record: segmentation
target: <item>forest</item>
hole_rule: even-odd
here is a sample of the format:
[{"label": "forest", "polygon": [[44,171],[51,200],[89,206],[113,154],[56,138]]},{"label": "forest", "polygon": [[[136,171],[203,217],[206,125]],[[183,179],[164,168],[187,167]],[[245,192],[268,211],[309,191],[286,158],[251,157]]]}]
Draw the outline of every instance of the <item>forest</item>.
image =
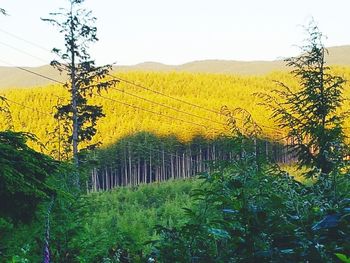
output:
[{"label": "forest", "polygon": [[[288,72],[276,72],[261,76],[248,76],[194,73],[161,73],[131,72],[129,73],[112,73],[119,78],[127,80],[133,83],[140,83],[144,86],[158,92],[163,92],[172,97],[215,111],[212,112],[186,104],[124,82],[119,82],[114,89],[110,89],[100,97],[96,95],[88,99],[95,104],[102,105],[106,116],[97,123],[97,133],[92,140],[93,143],[100,142],[105,146],[111,145],[120,139],[134,133],[136,131],[145,131],[160,135],[174,135],[182,141],[187,142],[197,135],[201,135],[208,139],[212,139],[222,134],[230,134],[226,124],[226,118],[221,112],[222,107],[226,105],[229,109],[244,108],[251,114],[263,131],[263,137],[276,139],[283,138],[284,133],[277,126],[274,120],[270,118],[270,111],[259,104],[261,101],[255,93],[269,92],[277,88],[276,79],[295,89],[298,89],[298,82]],[[22,89],[11,88],[2,91],[3,95],[16,103],[9,102],[13,121],[14,129],[34,133],[44,143],[51,142],[47,145],[48,153],[58,146],[51,139],[49,133],[54,130],[58,125],[52,115],[43,113],[53,113],[56,106],[70,98],[61,85],[52,85],[45,87],[37,87]],[[337,66],[331,66],[331,74],[339,75],[346,79],[350,79],[350,68]],[[141,107],[141,108],[180,119],[176,120],[118,103],[118,101]],[[349,83],[344,84],[344,97],[350,97]],[[342,107],[343,111],[350,108],[349,102],[345,101]],[[350,125],[350,120],[344,120],[345,133]],[[5,121],[0,121],[1,129],[5,129],[7,125]],[[158,105],[151,102],[164,104],[177,110],[175,110]],[[150,101],[133,97],[128,94],[136,95]],[[25,104],[31,108],[25,108],[20,104]],[[35,149],[39,149],[37,145],[32,145]],[[181,122],[181,119],[192,123]],[[188,115],[181,112],[190,113],[194,115]],[[240,119],[244,116],[236,116]],[[203,126],[193,125],[196,123]],[[112,98],[111,100],[102,97]]]},{"label": "forest", "polygon": [[[112,72],[112,65],[96,65],[89,52],[89,45],[97,42],[95,19],[89,10],[81,9],[85,0],[69,0],[69,7],[40,19],[50,26],[54,26],[65,41],[64,49],[53,47],[55,58],[49,64],[67,77],[66,83],[51,78],[52,85],[27,88],[8,88],[0,93],[0,263],[49,262],[125,262],[170,263],[285,262],[350,262],[350,214],[349,93],[350,67],[327,64],[323,34],[314,20],[304,27],[306,39],[300,49],[300,55],[284,60],[289,70],[257,76],[248,75],[165,72]],[[24,69],[31,74],[48,79],[43,75]],[[8,12],[0,7],[0,16]]]}]

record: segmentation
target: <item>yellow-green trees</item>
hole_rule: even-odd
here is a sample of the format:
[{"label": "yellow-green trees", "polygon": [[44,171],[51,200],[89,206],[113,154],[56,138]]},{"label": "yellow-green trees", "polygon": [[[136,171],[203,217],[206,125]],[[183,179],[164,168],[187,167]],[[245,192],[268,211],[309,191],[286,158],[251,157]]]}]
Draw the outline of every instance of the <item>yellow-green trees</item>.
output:
[{"label": "yellow-green trees", "polygon": [[[297,89],[298,85],[291,75],[285,72],[277,72],[261,76],[247,76],[212,74],[128,72],[130,73],[118,73],[117,76],[137,83],[180,99],[217,111],[225,104],[230,110],[239,107],[248,110],[256,121],[262,128],[264,137],[279,139],[282,131],[277,128],[274,121],[269,118],[270,112],[258,105],[259,99],[252,95],[257,92],[268,92],[278,87],[272,81],[278,79],[289,85],[293,89]],[[111,144],[126,136],[139,131],[148,131],[160,135],[174,134],[183,141],[188,141],[196,135],[202,135],[207,138],[214,138],[222,132],[227,134],[228,130],[225,126],[168,109],[128,95],[122,92],[112,89],[107,93],[101,93],[105,97],[111,98],[117,101],[108,100],[94,95],[88,100],[94,104],[103,106],[106,117],[100,120],[96,127],[98,131],[92,143],[100,141],[105,145]],[[69,99],[63,88],[58,85],[51,85],[46,87],[38,87],[23,89],[9,88],[1,93],[19,103],[48,113],[53,112],[53,108],[57,102],[57,95]],[[9,102],[15,129],[19,131],[28,131],[37,135],[42,142],[50,141],[46,131],[53,131],[57,122],[49,115],[40,113],[16,104]],[[166,104],[181,110],[215,121],[225,123],[225,116],[187,105],[171,99],[125,83],[119,82],[117,88],[160,103]],[[121,104],[115,101],[123,102],[156,112],[203,125],[207,127],[197,126],[147,112]],[[350,79],[350,69],[345,67],[332,67],[331,72],[342,76],[346,79]],[[344,88],[344,97],[350,97],[350,90],[348,82]],[[349,101],[344,102],[344,109],[350,109]],[[4,128],[5,123],[0,119],[0,128]],[[345,120],[345,127],[350,126],[350,120]],[[53,145],[48,144],[48,150],[52,149]],[[349,133],[349,129],[345,129],[345,133]]]}]

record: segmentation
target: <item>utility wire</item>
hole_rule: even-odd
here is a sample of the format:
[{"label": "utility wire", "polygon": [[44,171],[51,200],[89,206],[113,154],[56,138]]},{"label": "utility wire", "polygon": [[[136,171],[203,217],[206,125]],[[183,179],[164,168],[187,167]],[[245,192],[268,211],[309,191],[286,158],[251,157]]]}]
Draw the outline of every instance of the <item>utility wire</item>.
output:
[{"label": "utility wire", "polygon": [[[146,109],[133,105],[129,104],[119,101],[103,96],[99,94],[94,94],[101,97],[105,99],[112,100],[119,103],[148,112],[154,114],[169,118],[183,122],[192,124],[197,126],[201,126],[202,127],[207,128],[207,126],[192,122],[183,120],[178,118],[169,116],[164,114],[159,113]],[[28,69],[21,67],[12,65],[12,64],[7,62],[0,59],[0,61],[6,64],[11,65],[18,69],[40,77],[43,78],[47,79],[60,84],[65,84],[65,83],[38,73]],[[26,106],[24,107],[31,108],[27,106]],[[17,102],[12,102],[15,103]]]},{"label": "utility wire", "polygon": [[0,62],[1,62],[10,66],[14,67],[18,69],[26,72],[40,77],[57,83],[62,84],[64,85],[65,83],[61,81],[55,79],[44,75],[33,71],[23,67],[17,66],[14,65],[1,59],[0,58]]},{"label": "utility wire", "polygon": [[[113,76],[112,74],[107,74],[111,77],[115,79],[133,86],[158,94],[172,99],[189,105],[198,108],[214,113],[220,115],[225,116],[222,112],[216,111],[199,105],[182,100],[166,94],[147,87],[125,79],[121,78],[117,76]],[[276,128],[263,125],[259,125],[259,126],[276,131],[281,134],[280,130]],[[209,119],[202,117],[196,115],[196,117],[203,118],[207,120],[213,121]],[[234,117],[237,120],[245,121],[244,120],[240,118]],[[218,123],[222,125],[226,125],[224,123],[220,123],[215,121],[214,122]],[[124,92],[127,94],[125,91],[121,91]],[[141,98],[144,99],[146,98]]]},{"label": "utility wire", "polygon": [[[154,90],[145,86],[125,79],[120,77],[113,76],[112,74],[107,74],[111,77],[115,79],[133,86],[158,94],[191,106],[205,110],[209,112],[225,116],[222,112],[211,109],[180,99],[174,97],[159,91]],[[226,125],[225,124],[214,121],[210,119],[186,112],[182,111],[170,106],[150,100],[140,96],[122,91],[126,94],[136,97],[161,106],[175,110],[178,112],[193,116],[199,118],[205,119],[222,125]],[[51,81],[61,84],[65,84],[64,82],[56,80],[50,77],[44,75],[25,68],[24,67],[14,66],[13,64],[0,60],[0,61],[4,63],[12,66],[18,69],[38,76]],[[39,45],[8,32],[4,30],[0,29],[0,31],[13,37],[44,50],[49,51],[49,50]],[[47,61],[42,59],[22,50],[7,44],[0,41],[0,45],[1,44],[17,51],[35,58],[39,60],[47,62]],[[281,134],[280,130],[276,128],[263,125],[258,125],[271,130],[276,131]],[[243,120],[236,117],[234,118],[238,120]],[[349,127],[343,127],[344,129],[348,129]],[[198,126],[199,124],[192,123]],[[207,127],[202,125],[200,126]],[[113,88],[117,90],[119,89]]]},{"label": "utility wire", "polygon": [[[146,109],[133,105],[132,105],[113,99],[112,99],[98,94],[94,94],[108,100],[112,100],[118,103],[126,105],[130,107],[136,108],[154,114],[177,120],[183,122],[188,123],[206,128],[208,128],[207,126],[192,122],[180,119],[159,113]],[[65,83],[44,75],[25,68],[17,66],[15,66],[12,64],[0,59],[0,62],[7,64],[14,67],[18,69],[37,76],[57,83],[62,84],[64,85]],[[271,127],[265,126],[263,126],[263,127],[278,131],[277,129]],[[59,98],[63,98],[62,97],[55,95],[53,95]],[[141,96],[138,96],[133,94],[133,96],[137,96],[137,97],[141,98]],[[152,101],[152,103],[159,104],[156,102]],[[141,99],[147,100],[149,100],[145,98]],[[202,117],[195,115],[196,116],[200,118]],[[217,130],[222,131],[220,130],[215,128],[215,130]],[[179,112],[180,110],[175,109]],[[174,108],[172,107],[168,106],[170,107],[168,108]],[[162,105],[164,104],[158,103]],[[223,125],[225,124],[219,123]],[[131,81],[129,84],[132,83]],[[115,89],[117,88],[112,88]]]},{"label": "utility wire", "polygon": [[[51,50],[45,47],[31,41],[25,39],[19,36],[9,32],[0,28],[0,32],[1,32],[10,36],[14,38],[24,42],[30,45],[45,51],[51,54],[53,53],[59,57],[60,56]],[[28,55],[44,62],[47,63],[47,60],[42,59],[27,52],[10,45],[2,42],[3,45],[15,50],[21,53]]]},{"label": "utility wire", "polygon": [[[152,89],[125,79],[108,74],[110,76],[119,81],[125,82],[126,83],[152,92],[178,101],[201,109],[221,115],[226,116],[221,112],[206,108],[202,106],[192,103],[179,99],[158,91]],[[204,119],[213,122],[220,124],[225,126],[225,124],[214,121],[210,119],[193,114],[179,110],[173,107],[147,99],[143,97],[120,90],[115,88],[116,90],[121,91],[127,94],[147,101],[164,107],[172,109],[178,112]],[[61,84],[66,84],[62,82],[32,71],[22,67],[18,67],[14,66],[19,69],[36,75],[44,78]],[[34,46],[36,46],[49,52],[49,50],[39,45],[10,33],[0,29],[3,32],[28,43]],[[2,44],[18,51],[27,55],[32,56],[32,55],[26,52],[5,43],[0,42]],[[278,129],[262,125],[259,126],[276,131],[280,132]],[[1,61],[6,64],[11,65],[9,62]],[[236,117],[235,119],[244,121],[244,120]],[[44,61],[43,59],[33,56],[40,60]]]},{"label": "utility wire", "polygon": [[[174,117],[160,113],[134,105],[123,102],[112,98],[106,97],[100,94],[96,93],[93,94],[96,96],[98,96],[104,99],[112,101],[130,107],[140,110],[144,111],[157,115],[171,119],[179,121],[190,124],[208,129],[208,127],[204,125],[189,121],[184,120]],[[214,128],[216,130],[221,131],[221,130]]]},{"label": "utility wire", "polygon": [[42,46],[31,41],[25,39],[19,36],[9,32],[0,28],[0,32],[1,32],[10,36],[17,39],[22,41],[33,46],[43,50],[46,51],[50,52],[51,54],[51,50],[48,49]]},{"label": "utility wire", "polygon": [[0,44],[16,51],[31,57],[40,61],[44,62],[46,64],[48,61],[38,57],[34,55],[32,55],[32,54],[17,48],[5,43],[0,41]]},{"label": "utility wire", "polygon": [[[222,115],[224,115],[223,113],[210,109],[204,107],[199,105],[182,100],[152,89],[125,79],[108,74],[110,76],[114,78],[117,78],[118,80],[129,84],[156,93],[181,102],[198,108],[204,109],[211,112]],[[2,32],[12,37],[22,41],[45,51],[52,53],[52,50],[49,49],[31,41],[25,39],[19,36],[9,32],[0,28],[0,32]],[[0,44],[2,44],[17,51],[33,57],[39,60],[47,62],[47,61],[33,55],[10,45],[2,42],[0,42]],[[45,78],[61,84],[65,84],[64,83],[53,79],[42,75],[40,74],[21,67],[15,67],[17,68],[25,71]],[[271,127],[263,125],[259,126],[263,127],[277,131],[279,130],[276,128]],[[350,129],[350,127],[343,127],[343,129]],[[11,64],[6,62],[2,61],[0,62],[2,62],[10,65]],[[346,100],[350,100],[350,99],[344,99]],[[239,120],[241,119],[237,118],[235,118]],[[212,121],[213,120],[207,119],[208,120]],[[146,98],[142,98],[140,99],[144,99]]]},{"label": "utility wire", "polygon": [[[140,88],[141,87],[148,90],[179,101],[186,104],[212,112],[217,114],[221,114],[220,112],[205,108],[205,107],[181,100],[165,94],[140,85],[134,83],[130,81],[117,77],[118,80],[127,83],[131,85],[136,85]],[[155,102],[139,96],[125,92],[123,92],[131,96],[133,96],[164,107],[195,117],[204,119],[211,122],[214,122],[221,125],[225,125],[225,124],[217,122],[207,118],[198,116],[194,114],[189,113],[182,111],[170,106],[168,106],[164,104]],[[12,49],[41,61],[47,63],[47,61],[43,59],[33,55],[27,52],[0,41],[0,45],[1,44]],[[39,45],[33,43],[15,35],[4,30],[0,29],[0,31],[13,37],[23,41],[46,51],[50,51],[49,50]],[[29,72],[30,71],[26,69],[21,67],[16,67],[18,68],[25,71]],[[53,80],[51,78],[45,77],[44,78],[51,80]],[[6,63],[2,61],[3,63],[8,64],[10,63]],[[37,75],[39,74],[37,73],[33,73]],[[108,74],[111,76],[113,75]]]},{"label": "utility wire", "polygon": [[182,103],[184,103],[191,106],[217,114],[222,115],[222,113],[218,111],[201,106],[184,100],[177,98],[174,97],[164,93],[147,87],[125,79],[120,77],[114,76],[111,74],[107,74],[110,76],[122,82],[124,82],[139,88],[164,96]]},{"label": "utility wire", "polygon": [[[144,109],[140,107],[115,100],[114,101],[134,108],[136,108],[155,114],[170,118],[195,125],[207,128],[209,127],[200,124],[188,121],[187,121],[166,115],[155,112],[150,110]],[[0,59],[0,61],[4,63],[12,66],[18,69],[26,72],[57,83],[62,84],[64,85],[65,83],[44,75],[22,67],[16,66]],[[96,95],[101,97],[105,99],[111,100],[110,98],[97,94]],[[276,131],[278,130],[271,127],[266,127]],[[55,95],[54,94],[55,97],[62,98],[62,97]],[[142,97],[133,94],[133,96]],[[152,101],[152,103],[154,103],[159,104],[156,102]],[[141,99],[147,100],[149,100],[145,98]],[[202,117],[195,115],[196,116],[200,118]],[[225,124],[219,123],[223,125]],[[214,128],[217,130],[219,129]]]},{"label": "utility wire", "polygon": [[118,88],[111,87],[109,88],[126,94],[128,94],[127,95],[135,97],[151,103],[157,105],[173,110],[178,112],[181,113],[194,117],[208,121],[225,126],[226,124],[212,120],[208,118],[203,117],[187,112],[183,111],[171,106],[161,103],[148,99],[144,97],[133,94]]},{"label": "utility wire", "polygon": [[[204,119],[204,120],[208,121],[222,125],[226,124],[222,123],[203,117],[183,111],[167,105],[153,101],[143,97],[127,92],[124,91],[120,89],[115,88],[111,88],[118,91],[123,92],[128,95],[131,96],[144,100],[157,105],[171,109],[184,114],[198,118]],[[19,66],[14,66],[18,69],[38,76],[61,84],[66,84],[62,82],[38,73]],[[17,51],[35,58],[42,61],[46,61],[22,50],[7,44],[0,41],[0,45],[1,44]],[[32,43],[14,35],[4,31],[0,29],[0,31],[4,32],[13,36],[14,37],[29,43],[36,46],[36,45]],[[11,63],[8,63],[4,61],[0,60],[2,62],[6,64],[11,65]],[[41,49],[46,49],[40,46]]]},{"label": "utility wire", "polygon": [[25,108],[30,109],[37,112],[41,114],[52,116],[52,114],[45,112],[41,111],[37,109],[26,105],[12,100],[7,98],[6,96],[2,95],[0,95],[1,96],[7,101],[14,104],[21,106]]}]

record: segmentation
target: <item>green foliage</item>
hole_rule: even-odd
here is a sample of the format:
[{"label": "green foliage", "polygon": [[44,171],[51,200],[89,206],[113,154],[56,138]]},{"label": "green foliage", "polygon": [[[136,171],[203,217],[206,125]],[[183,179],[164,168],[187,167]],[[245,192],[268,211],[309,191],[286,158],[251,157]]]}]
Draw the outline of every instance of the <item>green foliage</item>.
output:
[{"label": "green foliage", "polygon": [[350,263],[350,258],[345,255],[340,253],[336,253],[335,255],[342,261],[340,262]]},{"label": "green foliage", "polygon": [[[51,216],[50,248],[53,262],[118,262],[117,258],[121,262],[145,262],[146,258],[152,253],[153,242],[149,241],[159,239],[154,228],[157,224],[172,227],[182,225],[184,213],[182,207],[191,207],[190,191],[197,185],[197,181],[188,180],[184,181],[180,180],[156,184],[152,184],[131,188],[121,188],[108,192],[96,193],[74,198],[58,192]],[[5,254],[10,259],[10,255],[20,254],[21,248],[26,244],[31,244],[30,254],[26,256],[32,262],[39,262],[42,252],[44,225],[43,225],[47,204],[43,204],[37,212],[36,219],[29,225],[18,226],[11,236],[7,236],[5,240],[9,246]]]},{"label": "green foliage", "polygon": [[321,171],[322,176],[328,176],[332,171],[339,172],[339,165],[343,162],[342,158],[346,155],[344,141],[344,134],[342,128],[343,122],[348,113],[338,113],[344,101],[343,94],[343,88],[345,81],[342,77],[334,75],[330,73],[330,68],[326,66],[325,57],[326,50],[322,42],[322,34],[313,21],[307,29],[308,37],[307,44],[302,47],[302,55],[292,58],[286,60],[288,66],[294,68],[291,72],[299,81],[300,89],[296,90],[291,89],[288,85],[280,81],[277,81],[281,89],[274,90],[274,95],[264,94],[261,96],[266,100],[264,104],[272,110],[272,116],[279,124],[282,129],[287,128],[289,141],[292,141],[294,153],[298,156],[301,166],[311,167],[310,176]]},{"label": "green foliage", "polygon": [[16,255],[11,258],[11,260],[8,260],[7,263],[27,263],[31,262],[27,259],[27,255],[30,251],[30,247],[28,244],[26,245],[20,249],[21,251],[20,255]]},{"label": "green foliage", "polygon": [[[159,262],[330,262],[336,262],[335,253],[348,254],[350,241],[349,212],[349,194],[350,186],[347,177],[341,177],[337,184],[339,202],[319,184],[304,185],[294,180],[286,173],[277,167],[262,163],[257,163],[256,156],[247,154],[245,158],[229,163],[218,163],[212,167],[212,172],[203,174],[200,180],[172,181],[163,183],[121,188],[108,192],[96,193],[74,198],[59,192],[51,216],[51,236],[50,247],[54,262],[144,262],[148,259],[155,259]],[[42,204],[32,225],[17,226],[12,236],[7,236],[5,241],[11,247],[6,255],[16,255],[25,244],[31,244],[31,251],[27,258],[32,262],[38,262],[42,252],[43,223],[47,204]],[[71,185],[58,178],[49,180],[52,185],[61,184],[63,190]],[[332,226],[324,226],[325,218],[336,216],[336,224]],[[12,225],[7,225],[8,230]]]},{"label": "green foliage", "polygon": [[122,258],[129,258],[130,262],[141,261],[145,256],[151,252],[151,246],[144,244],[157,236],[153,229],[157,223],[172,226],[180,224],[183,216],[182,207],[189,203],[189,192],[194,184],[190,181],[174,181],[158,185],[146,185],[133,189],[127,188],[108,193],[100,194],[94,194],[83,199],[81,205],[80,219],[82,224],[82,230],[71,244],[73,248],[77,251],[76,255],[88,262],[104,257],[113,255],[117,250],[121,251]]},{"label": "green foliage", "polygon": [[[218,166],[213,172],[203,176],[204,182],[199,188],[193,191],[193,196],[196,201],[194,208],[186,210],[186,223],[181,226],[172,228],[161,226],[157,228],[162,237],[156,246],[159,251],[159,262],[307,262],[335,262],[334,251],[344,252],[349,250],[349,238],[350,230],[348,218],[343,209],[350,204],[347,203],[349,183],[346,177],[338,186],[346,186],[340,190],[344,203],[335,203],[323,190],[319,185],[305,186],[295,181],[286,173],[273,166],[261,164],[259,170],[254,155],[228,165]],[[337,222],[332,225],[325,224],[326,220]]]},{"label": "green foliage", "polygon": [[[0,256],[11,262],[39,262],[42,256],[43,235],[47,204],[39,202],[55,191],[57,196],[51,215],[50,252],[54,262],[187,262],[335,262],[339,259],[348,263],[347,255],[350,250],[350,184],[347,164],[342,158],[344,136],[341,127],[344,115],[338,115],[337,111],[342,102],[341,94],[344,80],[330,74],[324,64],[324,51],[317,28],[310,28],[310,45],[306,46],[302,56],[288,60],[295,69],[292,73],[300,80],[300,87],[295,91],[283,82],[279,82],[283,90],[274,91],[283,102],[276,101],[274,96],[265,96],[275,118],[283,122],[280,128],[290,128],[288,136],[296,141],[295,147],[303,165],[319,168],[322,173],[316,184],[310,183],[306,185],[296,181],[278,167],[258,158],[258,140],[261,130],[248,111],[239,108],[232,112],[227,107],[222,110],[227,119],[232,137],[219,137],[214,141],[223,148],[227,147],[236,154],[234,160],[216,161],[210,166],[210,171],[202,175],[199,180],[173,181],[164,183],[121,188],[108,192],[100,192],[72,197],[72,174],[78,173],[68,164],[62,163],[56,177],[56,163],[46,156],[36,152],[27,146],[26,139],[35,137],[24,133],[0,132],[0,229],[1,233]],[[55,50],[67,63],[52,62],[53,66],[70,71],[71,83],[66,85],[72,95],[72,102],[57,107],[58,132],[61,121],[81,124],[79,141],[90,140],[96,134],[95,123],[103,114],[100,106],[87,104],[87,98],[96,90],[107,88],[108,83],[92,84],[108,73],[108,69],[95,67],[87,52],[87,43],[96,41],[96,28],[85,23],[94,21],[85,10],[75,10],[73,6],[81,4],[84,0],[69,0],[72,8],[63,14],[55,13],[64,20],[47,19],[58,26],[66,38],[66,51]],[[177,125],[186,139],[196,136],[187,144],[173,136],[160,138],[147,132],[125,137],[112,147],[99,151],[97,159],[108,164],[112,155],[118,153],[117,163],[130,142],[138,145],[130,158],[136,159],[152,157],[151,151],[142,151],[143,146],[157,149],[160,144],[170,150],[200,143],[208,143],[207,139],[199,135],[198,130],[189,131],[181,125]],[[171,79],[172,89],[196,102],[198,94],[197,85],[202,86],[208,76],[204,76],[192,87],[195,92],[189,97],[190,85],[182,84],[184,76],[192,83],[193,75],[176,75],[166,74],[178,79],[178,84]],[[214,79],[219,78],[228,86],[237,81],[236,77],[210,76]],[[154,124],[154,119],[148,116],[145,122],[157,129],[163,128]],[[239,88],[248,83],[250,79],[241,78]],[[147,80],[153,83],[152,75],[140,74]],[[221,87],[220,96],[227,96],[226,87]],[[209,98],[214,89],[203,89]],[[237,113],[242,121],[243,130],[238,123]],[[136,126],[130,125],[131,129],[122,132],[135,131]],[[80,60],[75,68],[74,56]],[[130,118],[124,118],[124,122],[129,126]],[[109,112],[117,111],[112,105]],[[217,137],[209,133],[206,138]],[[164,133],[174,130],[167,127]],[[114,141],[111,134],[107,141]],[[222,103],[214,101],[216,107]],[[110,130],[110,122],[105,126]],[[57,153],[61,160],[59,149]]]},{"label": "green foliage", "polygon": [[[22,229],[30,223],[36,222],[37,218],[35,215],[42,201],[51,195],[56,195],[57,189],[53,184],[49,183],[49,178],[58,170],[58,163],[46,155],[37,152],[27,146],[27,140],[37,141],[37,138],[32,134],[9,131],[2,131],[0,134],[0,228],[0,257],[4,257],[7,251],[11,251],[10,255],[14,255],[9,262],[28,262],[29,249],[31,248],[26,240],[36,232],[23,234]],[[19,238],[13,243],[9,241],[14,234],[14,231]]]},{"label": "green foliage", "polygon": [[30,134],[6,131],[0,133],[0,201],[0,217],[8,218],[14,222],[21,221],[27,222],[31,220],[38,202],[50,194],[54,193],[54,190],[46,184],[46,180],[50,174],[54,172],[58,165],[52,159],[29,148],[26,143],[27,139],[36,140],[34,136]]}]

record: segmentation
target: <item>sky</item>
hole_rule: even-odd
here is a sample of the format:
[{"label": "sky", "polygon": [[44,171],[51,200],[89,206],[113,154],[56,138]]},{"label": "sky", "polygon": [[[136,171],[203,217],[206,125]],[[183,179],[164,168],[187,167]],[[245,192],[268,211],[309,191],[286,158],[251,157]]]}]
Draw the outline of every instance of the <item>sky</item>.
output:
[{"label": "sky", "polygon": [[[328,46],[350,45],[350,0],[202,0],[86,0],[83,6],[92,11],[97,20],[96,24],[99,41],[91,46],[90,53],[98,64],[108,64],[116,62],[117,65],[130,65],[151,61],[175,65],[197,60],[214,59],[237,60],[273,60],[296,55],[299,51],[296,45],[301,45],[306,36],[302,25],[307,25],[312,18],[318,23],[320,29],[326,37],[324,43]],[[40,18],[47,18],[49,13],[57,11],[59,7],[67,7],[68,0],[2,0],[0,6],[8,12],[10,16],[0,16],[0,66],[37,66],[48,64],[55,56],[48,51],[54,47],[63,48],[63,36],[50,24],[43,22]]]}]

